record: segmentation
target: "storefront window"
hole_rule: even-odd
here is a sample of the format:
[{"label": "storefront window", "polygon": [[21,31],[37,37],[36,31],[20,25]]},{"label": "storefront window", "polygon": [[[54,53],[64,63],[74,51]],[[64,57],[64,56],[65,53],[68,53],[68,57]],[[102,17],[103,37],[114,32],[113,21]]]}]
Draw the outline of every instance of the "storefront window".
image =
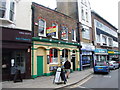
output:
[{"label": "storefront window", "polygon": [[25,73],[25,52],[23,51],[15,51],[12,56],[11,63],[11,74],[15,74],[16,69],[20,70],[22,72],[20,73]]},{"label": "storefront window", "polygon": [[50,49],[50,63],[58,63],[58,49]]},{"label": "storefront window", "polygon": [[67,49],[63,49],[62,52],[62,62],[65,62],[68,58],[68,50]]}]

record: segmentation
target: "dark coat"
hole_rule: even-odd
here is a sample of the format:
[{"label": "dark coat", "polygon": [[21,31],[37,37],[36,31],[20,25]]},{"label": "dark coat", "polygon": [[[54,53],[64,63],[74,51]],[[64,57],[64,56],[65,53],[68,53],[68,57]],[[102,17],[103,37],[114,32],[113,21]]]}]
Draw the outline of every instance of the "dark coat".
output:
[{"label": "dark coat", "polygon": [[71,67],[71,63],[67,60],[64,64],[65,69],[70,69]]}]

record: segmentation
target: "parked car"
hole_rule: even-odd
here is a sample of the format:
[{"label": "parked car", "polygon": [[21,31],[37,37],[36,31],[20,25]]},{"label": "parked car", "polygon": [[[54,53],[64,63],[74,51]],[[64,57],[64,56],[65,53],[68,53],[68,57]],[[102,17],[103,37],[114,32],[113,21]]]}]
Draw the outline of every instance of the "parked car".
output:
[{"label": "parked car", "polygon": [[94,68],[94,73],[100,72],[109,73],[110,72],[109,67],[109,63],[105,61],[103,62],[104,61],[100,62],[96,62]]},{"label": "parked car", "polygon": [[120,62],[119,58],[112,58],[112,61],[116,61],[119,65],[120,68]]},{"label": "parked car", "polygon": [[109,61],[109,68],[111,69],[115,69],[119,68],[119,64],[115,61]]}]

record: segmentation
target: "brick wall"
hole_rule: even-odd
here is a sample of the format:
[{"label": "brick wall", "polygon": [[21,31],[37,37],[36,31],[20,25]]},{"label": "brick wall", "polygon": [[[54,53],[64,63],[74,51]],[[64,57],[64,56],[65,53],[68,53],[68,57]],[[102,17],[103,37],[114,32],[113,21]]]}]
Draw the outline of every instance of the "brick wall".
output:
[{"label": "brick wall", "polygon": [[[54,10],[48,8],[41,5],[39,5],[35,3],[33,3],[32,6],[33,7],[35,12],[34,11],[35,16],[34,14],[35,18],[34,16],[34,22],[38,23],[39,18],[44,18],[42,19],[46,20],[46,25],[47,27],[51,27],[53,22],[56,22],[58,25],[58,34],[59,32],[58,37],[60,41],[61,39],[61,32],[60,34],[61,29],[61,25],[63,25],[63,24],[67,26],[69,31],[67,32],[71,32],[72,29],[75,29],[77,33],[78,29],[77,31],[77,21],[74,19],[66,15]],[[38,37],[38,26],[34,25],[34,37]],[[72,42],[72,38],[71,33],[68,33],[68,41],[71,42]]]}]

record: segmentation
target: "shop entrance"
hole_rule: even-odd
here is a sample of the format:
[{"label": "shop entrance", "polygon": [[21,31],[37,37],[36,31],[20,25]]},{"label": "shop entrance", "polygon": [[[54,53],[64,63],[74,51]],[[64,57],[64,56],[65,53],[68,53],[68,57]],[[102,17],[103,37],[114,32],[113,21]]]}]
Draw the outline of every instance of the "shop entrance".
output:
[{"label": "shop entrance", "polygon": [[37,56],[37,76],[42,76],[43,74],[43,56]]},{"label": "shop entrance", "polygon": [[2,59],[2,80],[10,80],[10,63],[11,53],[9,52],[4,52],[3,50]]},{"label": "shop entrance", "polygon": [[75,61],[75,57],[72,57],[73,67],[73,71],[77,70],[76,69]]}]

